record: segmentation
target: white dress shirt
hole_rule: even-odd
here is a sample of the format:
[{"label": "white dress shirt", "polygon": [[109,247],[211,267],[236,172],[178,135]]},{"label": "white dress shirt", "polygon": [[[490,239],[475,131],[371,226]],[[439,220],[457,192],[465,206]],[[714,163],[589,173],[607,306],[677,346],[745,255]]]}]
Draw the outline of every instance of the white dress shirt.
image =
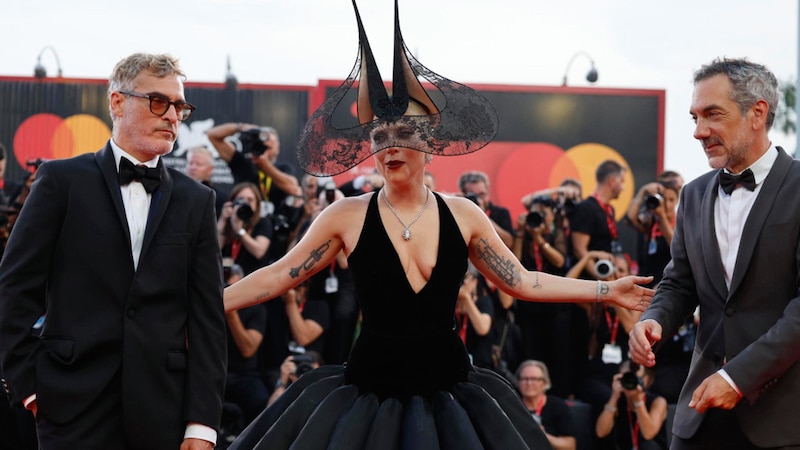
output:
[{"label": "white dress shirt", "polygon": [[[718,196],[714,209],[714,216],[716,236],[724,269],[726,285],[729,289],[733,277],[741,239],[746,221],[766,178],[778,156],[778,150],[773,145],[755,162],[749,168],[753,173],[756,184],[754,191],[741,187],[735,189],[729,196],[719,187]],[[723,368],[718,373],[742,396],[741,391]]]}]

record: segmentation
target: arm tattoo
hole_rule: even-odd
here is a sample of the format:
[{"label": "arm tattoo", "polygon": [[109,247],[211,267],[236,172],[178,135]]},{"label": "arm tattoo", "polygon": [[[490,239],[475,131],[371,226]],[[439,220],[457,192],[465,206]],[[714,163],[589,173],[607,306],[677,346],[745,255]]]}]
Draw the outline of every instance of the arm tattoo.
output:
[{"label": "arm tattoo", "polygon": [[269,291],[265,291],[257,296],[256,299],[259,302],[263,300],[268,299],[271,297],[271,293]]},{"label": "arm tattoo", "polygon": [[604,283],[600,283],[600,286],[598,290],[599,295],[604,295],[608,294],[609,290],[609,288],[608,284]]},{"label": "arm tattoo", "polygon": [[514,261],[505,259],[494,250],[485,239],[480,239],[477,250],[478,255],[496,275],[502,279],[509,287],[515,287],[521,280],[521,276],[519,272],[515,267]]},{"label": "arm tattoo", "polygon": [[539,272],[534,272],[535,274],[535,283],[532,287],[535,289],[541,288],[542,286],[539,281]]},{"label": "arm tattoo", "polygon": [[296,278],[299,276],[301,269],[307,272],[311,270],[316,262],[320,261],[324,253],[330,248],[330,244],[331,240],[329,240],[318,248],[311,251],[308,257],[301,266],[297,267],[291,268],[289,273],[292,278]]}]

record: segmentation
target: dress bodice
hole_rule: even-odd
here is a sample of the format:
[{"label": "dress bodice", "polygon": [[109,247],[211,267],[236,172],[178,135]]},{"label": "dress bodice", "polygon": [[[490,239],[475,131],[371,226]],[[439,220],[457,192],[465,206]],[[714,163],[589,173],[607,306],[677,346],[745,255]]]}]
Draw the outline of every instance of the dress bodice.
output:
[{"label": "dress bodice", "polygon": [[391,396],[403,398],[417,394],[450,389],[455,383],[465,380],[470,366],[463,344],[455,331],[454,312],[459,287],[466,270],[468,250],[454,217],[440,196],[435,194],[439,212],[439,245],[436,264],[427,283],[419,292],[415,292],[408,281],[398,255],[379,216],[376,192],[370,200],[361,234],[356,249],[349,255],[349,265],[352,271],[362,312],[362,326],[360,335],[350,355],[346,373],[349,382],[383,397]]},{"label": "dress bodice", "polygon": [[455,305],[459,288],[467,267],[467,248],[455,219],[443,200],[438,194],[434,194],[438,204],[439,216],[439,245],[436,264],[427,283],[419,292],[415,292],[409,283],[398,255],[387,233],[378,211],[377,192],[370,200],[363,228],[357,245],[348,260],[354,277],[363,317],[363,327],[382,334],[400,336],[436,333],[452,330]]}]

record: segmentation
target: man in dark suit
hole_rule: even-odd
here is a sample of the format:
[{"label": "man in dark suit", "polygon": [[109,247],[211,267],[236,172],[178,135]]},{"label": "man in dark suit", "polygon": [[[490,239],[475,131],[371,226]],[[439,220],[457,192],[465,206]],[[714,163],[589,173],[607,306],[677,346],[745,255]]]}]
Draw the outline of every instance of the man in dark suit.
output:
[{"label": "man in dark suit", "polygon": [[773,123],[778,101],[777,78],[764,66],[739,59],[718,59],[695,72],[695,86],[690,112],[696,123],[694,137],[700,141],[713,169],[683,188],[671,250],[672,256],[652,303],[630,333],[631,356],[637,362],[652,367],[656,361],[653,347],[663,336],[670,336],[699,305],[699,328],[690,370],[679,399],[673,429],[672,449],[786,448],[800,446],[800,363],[800,195],[800,163],[770,142],[768,132]]},{"label": "man in dark suit", "polygon": [[[175,170],[165,168],[159,157],[172,150],[179,125],[195,108],[184,100],[183,73],[170,55],[133,54],[116,64],[109,83],[109,108],[113,124],[112,139],[97,153],[43,163],[11,235],[0,269],[0,355],[7,394],[35,414],[42,450],[213,449],[221,415],[226,361],[221,260],[216,233],[214,192]],[[44,315],[44,325],[34,331],[34,324]]]}]

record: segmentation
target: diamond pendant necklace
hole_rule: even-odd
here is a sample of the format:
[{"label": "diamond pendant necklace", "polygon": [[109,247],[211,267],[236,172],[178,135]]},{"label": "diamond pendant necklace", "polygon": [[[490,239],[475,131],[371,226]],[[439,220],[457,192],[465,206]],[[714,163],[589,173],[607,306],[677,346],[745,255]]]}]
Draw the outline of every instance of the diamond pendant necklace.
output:
[{"label": "diamond pendant necklace", "polygon": [[410,228],[421,216],[427,208],[431,196],[430,191],[426,186],[426,198],[425,202],[418,213],[416,215],[407,225],[404,223],[389,201],[384,189],[381,190],[382,196],[385,202],[389,209],[404,228],[402,234],[402,238],[406,241],[410,240],[412,236]]}]

